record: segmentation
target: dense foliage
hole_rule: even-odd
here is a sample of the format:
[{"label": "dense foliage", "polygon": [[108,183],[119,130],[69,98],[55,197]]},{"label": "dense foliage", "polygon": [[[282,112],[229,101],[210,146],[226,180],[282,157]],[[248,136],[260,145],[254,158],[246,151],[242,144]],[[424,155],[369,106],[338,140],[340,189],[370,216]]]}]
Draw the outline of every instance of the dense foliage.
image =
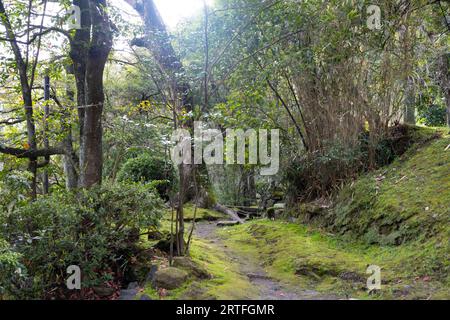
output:
[{"label": "dense foliage", "polygon": [[[158,223],[165,211],[163,202],[172,207],[170,236],[156,229],[167,249],[169,240],[175,242],[176,254],[185,255],[192,243],[184,220],[188,216],[191,221],[198,210],[187,206],[247,209],[254,215],[281,212],[294,220],[311,201],[328,202],[344,191],[346,206],[325,213],[322,207],[312,215],[334,219],[331,230],[343,234],[362,223],[365,229],[362,236],[369,244],[398,245],[414,236],[408,231],[384,227],[371,219],[396,219],[383,213],[392,209],[389,201],[370,211],[379,192],[372,177],[355,192],[351,187],[359,177],[394,163],[414,144],[424,145],[437,137],[435,133],[422,135],[417,126],[450,126],[450,44],[448,15],[449,1],[409,0],[292,1],[288,0],[226,0],[204,1],[204,8],[175,27],[167,27],[152,0],[126,1],[130,6],[125,9],[123,1],[89,0],[61,1],[0,0],[0,298],[70,298],[72,293],[65,291],[66,268],[71,265],[81,266],[84,289],[113,283],[116,287],[128,284],[123,278],[141,234],[149,229],[167,228],[169,218],[165,218],[162,228]],[[191,135],[192,151],[204,146],[195,140],[195,123],[199,121],[226,136],[227,129],[280,130],[280,165],[278,173],[270,176],[260,176],[261,162],[238,165],[172,164],[173,131],[181,129]],[[66,25],[71,4],[82,6],[80,26],[72,28]],[[370,24],[374,7],[380,11],[379,24]],[[388,233],[388,239],[375,241],[382,229]],[[446,159],[436,159],[433,165],[445,167]],[[242,158],[250,159],[248,148]],[[401,182],[409,178],[393,176]],[[241,210],[241,216],[253,216]],[[418,224],[404,224],[410,229]]]},{"label": "dense foliage", "polygon": [[149,183],[156,187],[161,197],[167,198],[169,197],[169,193],[175,186],[174,168],[171,164],[163,159],[153,157],[145,153],[125,162],[118,174],[118,181],[127,181]]},{"label": "dense foliage", "polygon": [[65,285],[67,266],[78,265],[82,271],[82,286],[86,288],[97,286],[118,277],[122,274],[134,247],[139,239],[141,229],[157,226],[162,214],[162,204],[154,189],[138,184],[118,184],[107,184],[87,191],[83,190],[74,193],[56,192],[49,196],[42,197],[9,213],[3,212],[0,217],[1,236],[13,246],[9,249],[7,244],[2,242],[1,260],[2,276],[0,285],[7,294],[17,298],[43,297],[56,287]]}]

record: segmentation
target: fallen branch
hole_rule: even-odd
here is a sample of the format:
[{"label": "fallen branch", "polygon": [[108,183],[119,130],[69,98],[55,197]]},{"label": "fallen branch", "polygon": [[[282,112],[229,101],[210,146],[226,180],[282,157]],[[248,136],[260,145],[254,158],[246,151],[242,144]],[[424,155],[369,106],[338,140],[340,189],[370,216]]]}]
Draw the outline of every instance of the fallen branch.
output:
[{"label": "fallen branch", "polygon": [[243,221],[234,210],[232,210],[225,206],[218,204],[217,203],[213,209],[221,213],[225,214],[229,216],[235,221],[239,222],[240,223],[244,223],[244,219]]}]

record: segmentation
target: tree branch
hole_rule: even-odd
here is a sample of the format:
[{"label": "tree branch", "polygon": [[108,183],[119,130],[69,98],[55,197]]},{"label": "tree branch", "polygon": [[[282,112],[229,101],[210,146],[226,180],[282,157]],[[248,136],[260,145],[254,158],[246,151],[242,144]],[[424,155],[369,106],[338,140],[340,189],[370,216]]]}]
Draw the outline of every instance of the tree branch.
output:
[{"label": "tree branch", "polygon": [[29,149],[29,150],[25,149],[13,148],[0,145],[0,153],[1,153],[14,156],[18,158],[26,158],[35,159],[39,157],[44,157],[54,155],[60,155],[65,154],[64,148],[62,147],[50,147],[46,149],[34,150]]}]

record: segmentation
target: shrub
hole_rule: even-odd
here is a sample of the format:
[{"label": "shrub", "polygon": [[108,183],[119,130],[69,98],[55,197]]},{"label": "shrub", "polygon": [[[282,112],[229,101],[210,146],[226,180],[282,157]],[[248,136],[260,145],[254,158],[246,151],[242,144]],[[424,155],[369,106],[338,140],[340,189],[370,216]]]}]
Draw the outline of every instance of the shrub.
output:
[{"label": "shrub", "polygon": [[420,107],[418,111],[419,117],[420,124],[421,123],[427,126],[435,127],[444,126],[446,123],[446,109],[445,105],[441,105],[433,104],[426,107],[421,108]]},{"label": "shrub", "polygon": [[0,172],[0,211],[4,210],[5,211],[12,210],[14,207],[25,203],[29,193],[29,182],[32,175],[27,171],[12,170],[7,172]]},{"label": "shrub", "polygon": [[[63,287],[67,277],[66,270],[69,265],[78,265],[82,272],[82,284],[84,288],[96,286],[120,276],[123,266],[139,239],[140,229],[157,225],[162,215],[162,202],[151,187],[138,184],[127,184],[121,183],[113,185],[108,184],[88,190],[82,190],[77,193],[57,193],[43,197],[18,209],[10,214],[2,214],[0,224],[4,238],[12,244],[21,255],[21,262],[26,266],[32,285],[28,288],[21,288],[27,298],[41,297],[55,287]],[[10,287],[10,292],[15,293]]]},{"label": "shrub", "polygon": [[153,157],[147,154],[143,154],[127,161],[118,173],[118,181],[129,181],[136,182],[153,183],[162,198],[168,198],[168,194],[174,184],[174,169],[171,163],[168,162],[163,159],[157,157]]},{"label": "shrub", "polygon": [[[284,175],[284,181],[288,187],[290,200],[294,203],[298,200],[312,200],[329,194],[336,188],[341,187],[343,183],[354,178],[362,172],[371,170],[388,165],[411,148],[415,144],[420,145],[434,139],[438,136],[434,130],[405,125],[397,125],[390,128],[385,136],[381,137],[374,147],[370,147],[369,135],[366,131],[361,135],[357,144],[353,147],[346,146],[337,142],[325,144],[323,149],[315,152],[298,155],[289,163]],[[373,148],[373,160],[369,159],[369,148]]]},{"label": "shrub", "polygon": [[24,266],[20,262],[21,255],[11,249],[9,244],[4,240],[0,238],[0,300],[9,298],[12,292],[14,295],[17,291],[17,287],[23,287],[20,283],[23,279],[26,271]]},{"label": "shrub", "polygon": [[289,195],[295,203],[300,198],[307,200],[316,198],[324,195],[345,180],[359,172],[363,166],[364,159],[364,155],[359,148],[350,148],[337,144],[333,144],[323,150],[312,153],[306,153],[296,157],[290,164],[286,171],[283,179],[288,185]]}]

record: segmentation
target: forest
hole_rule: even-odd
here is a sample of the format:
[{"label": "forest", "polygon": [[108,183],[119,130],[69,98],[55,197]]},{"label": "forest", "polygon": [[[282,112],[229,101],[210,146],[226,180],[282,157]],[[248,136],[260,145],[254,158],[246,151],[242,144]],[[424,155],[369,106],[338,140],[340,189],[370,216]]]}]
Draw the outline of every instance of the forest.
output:
[{"label": "forest", "polygon": [[0,300],[450,300],[450,1],[431,0],[0,0]]}]

